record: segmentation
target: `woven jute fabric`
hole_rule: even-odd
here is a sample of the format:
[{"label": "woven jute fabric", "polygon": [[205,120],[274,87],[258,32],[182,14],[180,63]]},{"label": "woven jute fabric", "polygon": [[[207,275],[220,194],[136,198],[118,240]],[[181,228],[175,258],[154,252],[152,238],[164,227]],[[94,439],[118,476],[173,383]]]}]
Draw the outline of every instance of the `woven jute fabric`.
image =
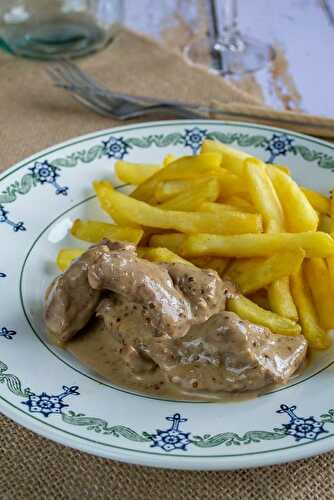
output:
[{"label": "woven jute fabric", "polygon": [[[299,500],[334,499],[334,453],[290,464],[250,470],[224,472],[197,472],[154,469],[118,463],[69,449],[40,437],[20,427],[5,417],[0,417],[0,500],[61,499],[184,500],[214,500],[222,499],[231,500],[294,499]],[[120,124],[108,118],[100,116],[85,108],[63,92],[53,87],[45,73],[45,64],[17,59],[3,54],[0,58],[0,170],[4,170],[16,162],[44,148],[75,136]],[[139,35],[123,30],[111,45],[103,51],[79,62],[83,68],[88,70],[99,80],[118,91],[205,102],[219,101],[258,104],[255,98],[239,90],[223,80],[201,69],[187,65],[180,56]],[[0,385],[0,394],[7,389]]]}]

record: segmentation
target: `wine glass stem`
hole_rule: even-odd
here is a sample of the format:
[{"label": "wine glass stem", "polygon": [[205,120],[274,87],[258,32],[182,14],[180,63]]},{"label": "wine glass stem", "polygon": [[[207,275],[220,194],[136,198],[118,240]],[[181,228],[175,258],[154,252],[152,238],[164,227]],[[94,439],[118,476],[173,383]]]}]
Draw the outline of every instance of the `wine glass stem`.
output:
[{"label": "wine glass stem", "polygon": [[215,50],[222,51],[231,51],[235,52],[244,50],[244,44],[238,28],[238,7],[237,0],[213,0],[217,19],[217,38],[214,46]]}]

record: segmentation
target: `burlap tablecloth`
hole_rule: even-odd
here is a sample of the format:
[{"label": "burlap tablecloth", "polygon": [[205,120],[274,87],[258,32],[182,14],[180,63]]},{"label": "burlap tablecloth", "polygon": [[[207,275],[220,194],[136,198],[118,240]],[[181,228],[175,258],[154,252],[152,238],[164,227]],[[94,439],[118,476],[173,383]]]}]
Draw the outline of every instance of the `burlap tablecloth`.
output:
[{"label": "burlap tablecloth", "polygon": [[[0,417],[0,500],[61,499],[77,499],[172,500],[187,499],[191,500],[222,499],[230,500],[295,499],[306,500],[334,498],[334,453],[291,464],[251,470],[224,472],[194,472],[172,471],[132,466],[94,457],[59,445],[31,433],[4,417]],[[53,88],[45,74],[45,66],[41,63],[21,60],[2,54],[0,58],[0,115],[1,119],[0,138],[0,171],[27,156],[63,140],[85,133],[112,126],[117,124],[108,118],[99,116],[81,106],[60,90]],[[256,99],[228,84],[222,79],[185,64],[182,58],[137,35],[122,31],[116,40],[105,50],[81,61],[82,66],[114,88],[129,92],[206,102],[214,100],[256,103]]]}]

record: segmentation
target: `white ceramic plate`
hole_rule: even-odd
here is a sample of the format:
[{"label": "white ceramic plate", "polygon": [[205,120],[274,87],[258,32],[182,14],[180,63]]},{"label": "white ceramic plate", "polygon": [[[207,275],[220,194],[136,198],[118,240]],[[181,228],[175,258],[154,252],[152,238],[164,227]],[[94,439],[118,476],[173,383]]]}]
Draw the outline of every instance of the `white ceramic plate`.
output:
[{"label": "white ceramic plate", "polygon": [[315,356],[304,373],[285,386],[252,400],[219,404],[200,402],[183,402],[146,397],[114,386],[79,364],[73,357],[48,343],[42,319],[43,296],[47,285],[56,274],[55,257],[61,246],[78,246],[67,233],[72,221],[78,217],[102,217],[91,187],[93,179],[114,178],[113,168],[114,160],[122,158],[138,162],[160,162],[166,153],[180,155],[196,153],[204,137],[215,138],[272,162],[288,165],[299,183],[327,193],[334,182],[334,145],[301,135],[261,126],[210,121],[171,121],[125,127],[99,132],[66,142],[27,159],[4,173],[0,180],[0,296],[1,302],[0,325],[0,409],[4,414],[35,432],[66,445],[99,455],[127,462],[163,467],[193,469],[227,469],[257,466],[289,461],[328,451],[334,447],[334,401],[332,388],[334,384],[334,349]]}]

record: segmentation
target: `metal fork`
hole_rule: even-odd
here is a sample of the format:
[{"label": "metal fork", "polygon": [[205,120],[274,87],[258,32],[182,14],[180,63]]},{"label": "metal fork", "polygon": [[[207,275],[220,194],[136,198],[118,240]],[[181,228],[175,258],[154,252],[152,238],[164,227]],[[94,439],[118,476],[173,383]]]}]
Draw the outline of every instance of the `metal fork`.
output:
[{"label": "metal fork", "polygon": [[73,97],[101,114],[114,117],[120,120],[126,120],[135,117],[156,113],[166,112],[189,118],[204,118],[206,114],[201,112],[197,105],[196,112],[187,108],[185,103],[181,103],[174,101],[166,101],[162,102],[156,99],[142,96],[132,96],[113,92],[102,86],[71,62],[64,60],[48,66],[47,71],[49,75],[57,87],[60,87],[70,92]]},{"label": "metal fork", "polygon": [[219,104],[219,107],[212,107],[197,103],[186,103],[175,100],[158,99],[145,96],[133,96],[126,94],[114,92],[103,86],[97,82],[73,63],[67,60],[63,60],[48,66],[47,70],[55,85],[71,93],[73,97],[100,114],[123,120],[155,113],[168,113],[178,117],[200,119],[211,117],[237,121],[256,122],[266,125],[282,127],[320,137],[334,139],[334,119],[310,115],[292,111],[281,111],[256,105],[249,105],[234,103]]}]

